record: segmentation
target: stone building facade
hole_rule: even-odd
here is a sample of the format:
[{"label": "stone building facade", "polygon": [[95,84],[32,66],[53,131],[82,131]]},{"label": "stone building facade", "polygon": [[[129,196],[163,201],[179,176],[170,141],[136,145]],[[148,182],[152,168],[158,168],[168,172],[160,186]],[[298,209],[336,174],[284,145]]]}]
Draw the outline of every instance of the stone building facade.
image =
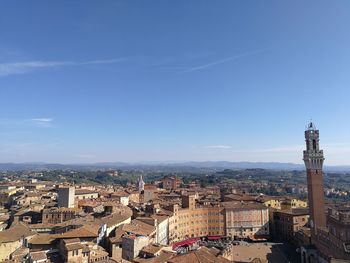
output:
[{"label": "stone building facade", "polygon": [[268,209],[265,205],[261,204],[254,203],[234,202],[224,202],[223,205],[225,208],[225,221],[226,235],[235,238],[265,238],[269,236],[269,213]]}]

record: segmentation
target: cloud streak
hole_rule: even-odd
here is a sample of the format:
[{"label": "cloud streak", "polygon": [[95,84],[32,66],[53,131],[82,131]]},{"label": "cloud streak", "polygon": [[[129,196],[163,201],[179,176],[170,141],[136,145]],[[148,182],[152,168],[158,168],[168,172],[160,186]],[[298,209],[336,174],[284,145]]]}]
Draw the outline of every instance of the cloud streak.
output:
[{"label": "cloud streak", "polygon": [[52,127],[52,125],[53,119],[51,118],[33,118],[29,120],[31,123],[38,127]]},{"label": "cloud streak", "polygon": [[211,145],[209,146],[204,146],[204,148],[209,149],[231,149],[232,147],[228,145]]},{"label": "cloud streak", "polygon": [[247,52],[240,54],[232,56],[222,59],[205,64],[198,66],[190,68],[184,71],[184,73],[188,73],[205,69],[215,66],[225,63],[233,61],[244,57],[251,56],[257,54],[261,52],[261,50],[256,50],[258,51]]},{"label": "cloud streak", "polygon": [[54,120],[51,118],[35,118],[31,119],[32,121],[39,122],[47,122],[45,123],[50,122],[51,122]]},{"label": "cloud streak", "polygon": [[30,61],[20,62],[4,63],[0,63],[0,76],[6,76],[18,74],[23,74],[31,72],[37,70],[51,68],[57,68],[71,66],[95,65],[104,64],[111,64],[123,61],[122,57],[117,59],[101,60],[96,60],[80,62],[74,61]]}]

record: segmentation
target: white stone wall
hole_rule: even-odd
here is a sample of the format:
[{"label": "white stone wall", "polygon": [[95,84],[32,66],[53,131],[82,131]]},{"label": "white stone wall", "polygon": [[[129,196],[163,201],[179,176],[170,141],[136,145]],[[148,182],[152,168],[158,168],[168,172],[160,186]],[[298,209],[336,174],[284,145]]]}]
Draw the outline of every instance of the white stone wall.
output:
[{"label": "white stone wall", "polygon": [[156,242],[163,245],[167,245],[169,241],[168,239],[169,233],[169,219],[167,219],[157,225],[157,235]]}]

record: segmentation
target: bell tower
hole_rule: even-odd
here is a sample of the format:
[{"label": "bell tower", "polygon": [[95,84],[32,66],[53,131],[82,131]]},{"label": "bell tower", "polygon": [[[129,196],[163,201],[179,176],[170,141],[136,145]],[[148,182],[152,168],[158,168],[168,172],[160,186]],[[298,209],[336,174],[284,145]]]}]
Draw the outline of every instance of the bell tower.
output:
[{"label": "bell tower", "polygon": [[313,234],[317,231],[317,228],[322,227],[326,227],[326,221],[324,201],[323,173],[322,171],[324,159],[323,150],[320,150],[319,145],[319,130],[317,130],[314,124],[310,122],[305,132],[306,150],[303,151],[303,158],[306,168],[307,176],[308,198],[309,207],[310,215],[310,222],[311,230]]},{"label": "bell tower", "polygon": [[143,177],[141,174],[138,182],[138,190],[140,194],[142,191],[144,191],[145,182],[143,181]]}]

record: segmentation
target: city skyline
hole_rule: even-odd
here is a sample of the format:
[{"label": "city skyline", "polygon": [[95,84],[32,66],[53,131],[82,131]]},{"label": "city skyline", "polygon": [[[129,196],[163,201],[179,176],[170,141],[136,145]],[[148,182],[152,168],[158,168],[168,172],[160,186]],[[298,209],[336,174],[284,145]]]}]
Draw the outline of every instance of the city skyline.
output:
[{"label": "city skyline", "polygon": [[173,161],[217,161],[288,162],[301,164],[304,146],[303,131],[311,117],[321,132],[320,144],[326,155],[325,165],[350,165],[350,124],[346,121],[348,116],[350,41],[348,12],[350,3],[343,1],[332,3],[328,1],[287,1],[283,2],[269,1],[249,3],[226,1],[218,3],[157,1],[134,3],[127,1],[107,1],[103,4],[83,1],[47,3],[43,1],[32,3],[13,1],[0,3],[0,94],[1,100],[0,131],[0,162],[36,162],[71,163]]}]

